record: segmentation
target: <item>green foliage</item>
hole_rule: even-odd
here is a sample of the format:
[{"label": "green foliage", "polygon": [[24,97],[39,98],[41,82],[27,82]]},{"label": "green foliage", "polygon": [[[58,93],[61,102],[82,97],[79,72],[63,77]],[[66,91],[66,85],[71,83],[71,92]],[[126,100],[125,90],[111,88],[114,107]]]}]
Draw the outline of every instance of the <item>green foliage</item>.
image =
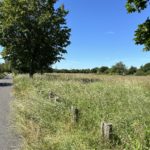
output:
[{"label": "green foliage", "polygon": [[[18,130],[22,137],[22,141],[23,145],[22,150],[102,150],[106,149],[121,150],[148,150],[150,143],[149,138],[150,120],[149,118],[150,114],[150,96],[149,92],[150,86],[150,77],[134,77],[109,76],[70,74],[72,75],[62,74],[46,74],[43,76],[36,75],[32,80],[24,75],[15,77],[14,82],[15,98],[12,107],[15,118],[14,122]],[[113,125],[113,129],[115,137],[114,143],[105,143],[102,139],[100,132],[100,125],[102,121],[111,122]],[[78,123],[75,127],[71,123],[70,108],[73,105],[80,109],[80,118]],[[48,96],[49,90],[59,97],[59,102],[53,102]],[[93,81],[95,82],[82,82],[86,80]]]},{"label": "green foliage", "polygon": [[105,66],[103,66],[99,68],[99,73],[102,74],[108,74],[109,72],[109,67]]},{"label": "green foliage", "polygon": [[135,39],[134,39],[136,43],[137,44],[144,45],[144,49],[145,51],[149,51],[150,49],[150,19],[148,18],[144,23],[139,25],[137,30],[135,32]]},{"label": "green foliage", "polygon": [[5,75],[4,73],[0,73],[0,79],[2,79],[6,76]]},{"label": "green foliage", "polygon": [[145,76],[146,75],[145,72],[141,69],[137,70],[137,72],[135,74],[135,75],[140,76]]},{"label": "green foliage", "polygon": [[130,75],[132,75],[136,73],[137,72],[137,68],[132,66],[127,70],[127,74]]},{"label": "green foliage", "polygon": [[90,72],[94,73],[98,73],[98,68],[97,67],[90,70],[92,71]]},{"label": "green foliage", "polygon": [[125,67],[127,66],[121,62],[119,62],[117,63],[110,68],[106,66],[91,68],[93,69],[51,69],[50,67],[49,73],[53,72],[54,73],[83,73],[88,74],[92,73],[97,74],[106,74],[111,75],[109,74],[118,75],[136,75],[141,76],[150,75],[150,63],[148,63],[143,66],[142,66],[139,68],[132,66],[129,68]]},{"label": "green foliage", "polygon": [[140,68],[145,72],[149,72],[150,70],[150,63],[148,63],[143,66]]},{"label": "green foliage", "polygon": [[[144,45],[144,49],[145,51],[149,51],[150,49],[150,19],[148,18],[144,23],[139,25],[137,30],[135,32],[135,37],[134,39],[136,44]],[[134,12],[138,11],[136,12],[141,12],[143,10],[148,7],[149,3],[149,0],[127,0],[126,7],[128,12],[130,13]]]},{"label": "green foliage", "polygon": [[127,0],[126,7],[129,13],[136,12],[136,11],[140,12],[146,8],[149,1],[150,0]]},{"label": "green foliage", "polygon": [[112,65],[111,72],[113,73],[121,75],[125,75],[127,70],[126,66],[124,66],[126,65],[121,62],[116,63],[113,67]]},{"label": "green foliage", "polygon": [[14,69],[20,70],[24,70],[30,72],[31,77],[36,71],[42,71],[61,59],[63,58],[63,54],[66,53],[66,48],[70,43],[69,39],[70,35],[70,29],[66,25],[66,20],[65,18],[68,13],[63,6],[57,8],[54,6],[56,2],[55,0],[5,0],[0,2],[0,43],[4,48],[3,53],[3,57],[8,60],[10,60],[12,65]]},{"label": "green foliage", "polygon": [[0,73],[9,72],[11,72],[11,64],[9,62],[5,62],[7,63],[0,64]]}]

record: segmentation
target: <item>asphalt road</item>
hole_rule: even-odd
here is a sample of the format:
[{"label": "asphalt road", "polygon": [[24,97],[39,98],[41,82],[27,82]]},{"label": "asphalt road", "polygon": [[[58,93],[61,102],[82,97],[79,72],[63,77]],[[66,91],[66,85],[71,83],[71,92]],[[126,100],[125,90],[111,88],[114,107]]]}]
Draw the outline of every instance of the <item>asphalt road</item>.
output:
[{"label": "asphalt road", "polygon": [[12,84],[12,80],[9,76],[4,79],[0,80],[0,150],[18,150],[17,147],[18,140],[17,136],[13,133],[12,134],[12,129],[10,127],[10,103],[12,99],[11,96]]}]

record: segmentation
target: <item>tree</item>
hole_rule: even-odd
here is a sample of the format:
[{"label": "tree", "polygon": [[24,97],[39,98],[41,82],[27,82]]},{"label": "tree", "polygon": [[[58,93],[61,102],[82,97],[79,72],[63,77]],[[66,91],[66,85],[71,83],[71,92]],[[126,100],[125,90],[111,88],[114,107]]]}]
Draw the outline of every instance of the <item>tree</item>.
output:
[{"label": "tree", "polygon": [[128,69],[127,73],[128,75],[132,75],[136,73],[137,72],[137,68],[132,66]]},{"label": "tree", "polygon": [[9,72],[11,72],[11,67],[9,62],[6,62],[1,64],[0,62],[0,73]]},{"label": "tree", "polygon": [[137,76],[145,76],[146,75],[144,71],[140,68],[139,68],[135,74]]},{"label": "tree", "polygon": [[67,27],[65,18],[68,13],[69,12],[65,10],[63,5],[57,8],[55,7],[56,0],[4,0],[0,2],[0,43],[4,48],[3,53],[3,57],[11,62],[12,67],[18,70],[22,70],[23,69],[29,72],[30,76],[32,77],[34,73],[38,71],[42,71],[63,58],[63,54],[67,52],[66,48],[70,43],[69,39],[71,30]]},{"label": "tree", "polygon": [[110,72],[109,71],[109,67],[105,66],[103,66],[99,68],[99,73],[103,73],[102,74]]},{"label": "tree", "polygon": [[143,66],[140,68],[145,72],[150,72],[150,63],[148,63]]},{"label": "tree", "polygon": [[[146,51],[150,51],[150,20],[148,17],[147,19],[144,23],[139,25],[137,30],[135,32],[135,37],[134,39],[136,44],[144,45],[144,50]],[[136,12],[140,13],[143,10],[148,7],[149,3],[150,0],[127,0],[126,7],[126,8],[129,14],[130,13]]]},{"label": "tree", "polygon": [[112,65],[111,72],[113,73],[121,75],[125,75],[127,70],[125,64],[121,63],[123,62],[120,62],[116,63],[113,67]]},{"label": "tree", "polygon": [[98,73],[98,67],[93,68],[91,69],[91,73]]}]

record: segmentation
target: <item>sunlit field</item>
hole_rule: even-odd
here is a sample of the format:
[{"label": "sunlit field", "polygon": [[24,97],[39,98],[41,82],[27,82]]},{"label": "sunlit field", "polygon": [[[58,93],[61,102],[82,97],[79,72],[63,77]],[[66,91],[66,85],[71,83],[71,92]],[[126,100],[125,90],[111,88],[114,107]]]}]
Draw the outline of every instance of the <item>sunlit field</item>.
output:
[{"label": "sunlit field", "polygon": [[[22,138],[22,150],[106,150],[110,149],[117,150],[150,150],[150,76],[143,77],[127,76],[109,76],[77,74],[45,74],[43,75],[35,75],[33,79],[31,79],[26,75],[19,75],[14,77],[14,92],[15,100],[12,104],[12,113],[14,120],[14,122],[18,132]],[[113,138],[109,141],[105,141],[102,136],[100,127],[102,122],[112,123],[113,127]],[[73,124],[71,118],[71,113],[70,109],[73,106],[79,109],[79,119],[77,123]]]}]

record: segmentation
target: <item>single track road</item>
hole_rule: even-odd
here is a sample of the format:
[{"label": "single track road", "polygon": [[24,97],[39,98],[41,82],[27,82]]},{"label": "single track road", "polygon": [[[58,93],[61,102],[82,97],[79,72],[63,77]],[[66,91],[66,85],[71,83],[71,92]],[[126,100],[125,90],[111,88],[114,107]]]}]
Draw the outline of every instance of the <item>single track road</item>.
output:
[{"label": "single track road", "polygon": [[0,150],[18,150],[17,147],[18,140],[17,136],[13,133],[12,132],[10,126],[10,103],[12,99],[11,95],[12,85],[12,80],[11,76],[7,76],[5,79],[1,79],[0,82]]}]

